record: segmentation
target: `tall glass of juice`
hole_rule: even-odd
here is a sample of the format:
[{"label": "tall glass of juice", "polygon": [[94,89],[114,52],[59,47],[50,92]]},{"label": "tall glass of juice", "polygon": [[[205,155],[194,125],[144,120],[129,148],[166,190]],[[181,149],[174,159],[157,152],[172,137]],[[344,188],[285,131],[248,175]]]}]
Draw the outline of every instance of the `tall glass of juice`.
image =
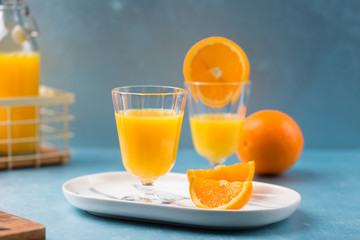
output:
[{"label": "tall glass of juice", "polygon": [[245,117],[246,111],[246,102],[249,91],[249,82],[216,82],[212,83],[204,82],[184,82],[190,93],[189,96],[189,102],[190,124],[193,142],[196,151],[202,156],[209,160],[212,167],[221,164],[236,151],[238,144],[242,123]]},{"label": "tall glass of juice", "polygon": [[123,200],[147,202],[166,203],[172,202],[167,198],[155,192],[153,183],[160,177],[169,172],[175,163],[187,94],[186,90],[174,87],[154,86],[145,85],[147,86],[139,86],[119,87],[112,90],[112,95],[120,147],[123,165],[128,172],[139,178],[143,188],[143,194],[138,196],[127,196]]}]

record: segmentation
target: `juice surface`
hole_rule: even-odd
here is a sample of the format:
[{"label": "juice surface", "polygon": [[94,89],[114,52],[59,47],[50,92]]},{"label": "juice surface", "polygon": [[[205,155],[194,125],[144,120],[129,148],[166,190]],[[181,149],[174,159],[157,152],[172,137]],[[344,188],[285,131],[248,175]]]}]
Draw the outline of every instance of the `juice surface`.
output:
[{"label": "juice surface", "polygon": [[127,171],[143,180],[154,180],[170,171],[175,162],[182,123],[183,114],[177,115],[173,112],[168,110],[144,109],[142,110],[134,110],[122,111],[115,114],[123,164]]},{"label": "juice surface", "polygon": [[[17,52],[13,53],[0,53],[0,98],[18,97],[35,96],[39,96],[39,71],[40,57],[38,53],[28,53]],[[12,139],[33,137],[37,135],[36,124],[23,124],[19,125],[11,125],[10,136],[6,126],[0,124],[0,140],[4,140],[9,137]],[[11,121],[26,120],[37,118],[36,113],[36,108],[32,106],[25,107],[11,107]],[[11,148],[12,153],[23,153],[34,152],[36,147],[35,142],[25,142],[23,143],[17,143],[11,144]],[[5,107],[0,107],[0,121],[6,121],[8,116],[8,111]],[[0,154],[8,154],[8,144],[0,144]]]},{"label": "juice surface", "polygon": [[196,151],[201,155],[205,157],[209,160],[214,164],[220,163],[226,158],[232,155],[235,151],[237,147],[238,143],[239,133],[241,126],[242,122],[242,118],[240,116],[231,114],[204,114],[202,115],[197,115],[190,117],[190,123],[192,134],[193,141]]}]

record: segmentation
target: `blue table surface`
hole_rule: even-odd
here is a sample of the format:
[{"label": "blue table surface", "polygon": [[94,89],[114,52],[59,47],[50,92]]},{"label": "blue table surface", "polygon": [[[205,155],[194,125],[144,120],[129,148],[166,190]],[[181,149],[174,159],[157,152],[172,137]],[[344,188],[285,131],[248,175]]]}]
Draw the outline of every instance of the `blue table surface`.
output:
[{"label": "blue table surface", "polygon": [[[312,239],[316,237],[320,239],[360,239],[360,150],[312,150],[306,149],[292,169],[281,175],[272,177],[255,176],[254,180],[276,184],[288,187],[293,189],[301,194],[302,200],[296,212],[288,218],[280,222],[260,228],[247,230],[208,230],[133,221],[102,218],[91,215],[74,207],[68,203],[63,195],[61,188],[64,182],[76,177],[88,174],[113,171],[123,171],[119,149],[75,149],[70,163],[63,165],[0,171],[0,210],[38,222],[46,226],[47,239],[176,239],[236,239],[240,238],[247,239]],[[172,172],[185,173],[188,168],[208,168],[208,162],[201,157],[192,149],[179,149],[177,160]],[[232,156],[225,164],[232,164],[237,162],[236,156]]]}]

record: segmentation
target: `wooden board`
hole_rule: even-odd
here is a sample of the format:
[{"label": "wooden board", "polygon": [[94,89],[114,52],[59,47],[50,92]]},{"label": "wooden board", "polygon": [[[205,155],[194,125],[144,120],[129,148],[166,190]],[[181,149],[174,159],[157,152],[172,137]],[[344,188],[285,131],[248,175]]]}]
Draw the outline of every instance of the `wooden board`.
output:
[{"label": "wooden board", "polygon": [[[41,166],[47,165],[51,165],[62,164],[68,162],[70,159],[70,154],[63,154],[58,150],[55,148],[51,148],[43,146],[41,146],[39,155],[41,156],[40,163]],[[12,162],[12,168],[34,167],[36,165],[36,161],[35,157],[28,159],[26,155],[23,155],[24,159],[20,159],[23,157],[20,155],[17,156],[18,160]],[[0,170],[3,169],[8,169],[8,163],[9,165],[7,158],[9,157],[0,155]],[[42,157],[43,155],[49,153],[56,155],[52,157]]]},{"label": "wooden board", "polygon": [[45,226],[27,219],[23,218],[13,215],[0,211],[0,228],[9,228],[9,230],[0,230],[0,240],[45,240]]}]

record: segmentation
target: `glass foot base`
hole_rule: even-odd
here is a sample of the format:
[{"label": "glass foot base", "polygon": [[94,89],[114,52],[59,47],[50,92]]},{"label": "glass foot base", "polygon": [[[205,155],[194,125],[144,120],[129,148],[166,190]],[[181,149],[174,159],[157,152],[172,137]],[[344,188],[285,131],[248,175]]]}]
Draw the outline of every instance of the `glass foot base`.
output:
[{"label": "glass foot base", "polygon": [[136,202],[148,203],[163,204],[175,204],[177,201],[177,199],[161,195],[148,196],[140,195],[129,195],[131,196],[126,196],[120,199],[122,200]]}]

